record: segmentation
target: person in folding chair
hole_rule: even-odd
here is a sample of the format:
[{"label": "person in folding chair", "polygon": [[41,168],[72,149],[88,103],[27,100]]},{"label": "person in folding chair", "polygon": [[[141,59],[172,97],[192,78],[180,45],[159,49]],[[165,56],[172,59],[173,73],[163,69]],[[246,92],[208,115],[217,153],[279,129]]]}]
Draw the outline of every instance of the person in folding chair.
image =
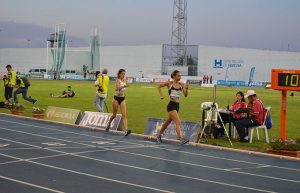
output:
[{"label": "person in folding chair", "polygon": [[180,119],[178,114],[179,108],[179,101],[181,92],[183,92],[184,96],[187,97],[188,95],[188,84],[183,84],[185,83],[180,82],[181,78],[181,74],[180,71],[176,70],[170,75],[173,80],[174,81],[170,81],[160,84],[158,87],[159,94],[161,99],[164,99],[161,88],[164,87],[168,87],[170,97],[170,101],[167,107],[168,115],[167,119],[166,120],[163,124],[161,128],[159,133],[157,135],[157,141],[158,143],[162,143],[161,135],[163,134],[165,130],[172,121],[174,121],[176,125],[176,131],[177,135],[180,140],[181,145],[188,143],[190,141],[187,139],[185,139],[180,129],[181,124]]},{"label": "person in folding chair", "polygon": [[248,97],[249,103],[247,107],[250,109],[249,116],[249,118],[243,119],[238,120],[234,122],[234,124],[236,128],[240,138],[239,142],[245,143],[249,142],[248,132],[248,128],[258,126],[263,124],[265,115],[265,112],[263,104],[260,99],[259,100],[254,90],[248,90],[245,96],[247,99]]}]

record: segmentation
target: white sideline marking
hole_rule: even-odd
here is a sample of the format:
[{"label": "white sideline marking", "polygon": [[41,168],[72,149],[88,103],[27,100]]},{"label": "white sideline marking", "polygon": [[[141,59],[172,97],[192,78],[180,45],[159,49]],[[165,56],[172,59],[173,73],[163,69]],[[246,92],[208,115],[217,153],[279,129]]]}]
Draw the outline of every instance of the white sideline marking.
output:
[{"label": "white sideline marking", "polygon": [[[261,192],[266,192],[273,193],[273,191],[270,191],[259,189],[243,186],[236,185],[232,184],[214,181],[198,178],[187,176],[165,172],[157,170],[153,170],[145,168],[128,165],[110,161],[93,158],[85,156],[78,155],[70,153],[68,153],[68,154],[73,156],[87,159],[96,161],[101,162],[107,163],[120,166],[132,168],[141,170],[146,171],[157,173],[184,178],[189,179],[206,182],[227,186],[244,189],[253,190]],[[0,139],[5,140],[17,143],[21,143],[29,146],[33,146],[34,145],[23,143],[24,142],[19,142],[12,140],[2,138]],[[63,153],[67,153],[58,150],[54,150],[48,149],[51,151],[52,151]],[[19,158],[15,158],[15,157],[0,153],[0,155],[8,156],[17,159],[21,159]],[[41,163],[36,162],[35,163],[39,164]],[[34,162],[32,161],[26,161],[29,162]]]},{"label": "white sideline marking", "polygon": [[[104,177],[90,174],[82,172],[80,172],[68,169],[58,167],[50,165],[37,162],[33,161],[29,161],[27,160],[25,161],[33,164],[40,165],[46,167],[55,169],[65,171],[71,173],[73,173],[86,176],[91,177],[108,181],[110,181],[127,185],[142,188],[152,190],[160,192],[167,192],[172,193],[172,192],[165,190],[155,188],[131,183],[126,182]],[[22,159],[17,157],[7,155],[5,154],[0,153],[0,155],[1,155],[16,159]],[[59,193],[61,193],[60,191]]]},{"label": "white sideline marking", "polygon": [[[278,166],[274,165],[258,163],[256,162],[252,162],[234,159],[226,158],[215,156],[208,155],[202,154],[199,153],[199,154],[191,152],[184,151],[171,149],[166,148],[162,148],[159,146],[155,146],[152,148],[162,149],[170,151],[173,151],[187,154],[200,156],[202,157],[206,157],[224,160],[242,163],[245,163],[253,165],[269,166],[270,167],[282,169],[287,170],[295,171],[299,171],[300,173],[300,169],[296,169],[292,168]],[[74,132],[61,130],[56,129],[52,128],[48,128],[41,126],[23,123],[16,122],[14,121],[0,120],[0,121],[4,122],[13,123],[34,127],[41,128],[48,130],[50,130],[59,131],[65,133],[70,133],[78,135],[91,137],[93,138],[104,139],[110,141],[121,142],[129,144],[139,144],[137,143],[129,142],[121,140],[117,140],[96,136],[86,134],[82,134]],[[52,126],[55,127],[59,127],[57,126]],[[59,126],[62,127],[64,126]]]},{"label": "white sideline marking", "polygon": [[64,192],[56,190],[41,186],[30,183],[23,181],[18,180],[11,178],[3,176],[0,175],[0,178],[15,182],[26,185],[41,189],[57,193],[64,193]]}]

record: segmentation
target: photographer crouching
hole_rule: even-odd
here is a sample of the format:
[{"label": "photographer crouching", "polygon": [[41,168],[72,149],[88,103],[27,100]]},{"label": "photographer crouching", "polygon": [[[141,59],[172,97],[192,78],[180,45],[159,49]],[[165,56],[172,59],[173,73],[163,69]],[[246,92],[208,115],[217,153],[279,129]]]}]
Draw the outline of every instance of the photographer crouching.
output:
[{"label": "photographer crouching", "polygon": [[105,67],[100,75],[100,73],[96,73],[96,82],[95,80],[96,94],[94,100],[94,104],[97,109],[99,112],[103,112],[103,108],[105,100],[106,100],[108,89],[109,82],[109,78],[107,74],[108,72],[108,71]]}]

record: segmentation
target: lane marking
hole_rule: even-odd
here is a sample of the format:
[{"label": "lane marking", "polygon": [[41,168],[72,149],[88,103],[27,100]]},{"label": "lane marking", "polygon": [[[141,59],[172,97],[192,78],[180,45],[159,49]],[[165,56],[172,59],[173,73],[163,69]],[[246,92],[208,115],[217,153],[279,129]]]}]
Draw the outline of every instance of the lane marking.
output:
[{"label": "lane marking", "polygon": [[[276,177],[263,175],[251,173],[239,171],[234,171],[226,170],[222,168],[218,168],[209,166],[202,165],[201,167],[212,169],[225,171],[229,172],[242,174],[247,175],[255,176],[259,177],[266,178],[274,179],[283,181],[296,182],[296,183],[300,182],[300,181],[293,180],[289,179],[280,178]],[[67,140],[51,137],[47,136],[43,136],[36,134],[31,133],[23,131],[17,131],[1,127],[0,128],[0,129],[7,130],[19,133],[22,133],[30,135],[37,136],[45,138],[50,138],[55,140],[68,142],[71,143],[77,143],[83,145],[91,146],[92,145],[80,143]],[[187,164],[192,164],[190,163],[184,162]],[[92,147],[96,147],[98,146],[94,146]],[[171,160],[169,161],[173,161],[175,160]],[[111,149],[106,149],[109,150]],[[153,148],[155,148],[154,146]],[[151,157],[150,155],[149,157]],[[200,165],[199,166],[200,168]]]},{"label": "lane marking", "polygon": [[90,143],[100,145],[105,145],[103,144],[108,145],[115,145],[116,143],[104,141],[93,141]]},{"label": "lane marking", "polygon": [[[261,192],[266,192],[273,193],[273,191],[270,191],[259,189],[243,186],[226,183],[209,180],[204,179],[200,178],[197,178],[189,176],[182,175],[165,172],[157,170],[153,170],[151,169],[134,166],[128,165],[110,161],[98,159],[80,155],[76,155],[68,154],[77,157],[83,158],[96,161],[98,162],[102,162],[120,166],[132,168],[150,172],[163,174],[173,176],[178,177],[195,180],[199,181],[212,183],[227,186],[244,189],[253,190]],[[0,154],[1,155],[2,155],[14,158],[15,159],[21,159],[19,158],[18,158],[1,153]],[[65,152],[64,152],[56,150],[51,150],[53,151],[63,153],[67,153]],[[9,141],[13,141],[11,142],[19,143],[16,141],[7,139]],[[32,146],[31,144],[27,144],[28,146]],[[26,145],[26,143],[20,142],[21,143]],[[6,139],[1,138],[0,139],[4,140]],[[26,161],[29,162],[34,162],[32,161]],[[37,162],[35,162],[39,164],[41,163]],[[55,167],[57,166],[52,166]],[[64,169],[67,170],[69,169]]]},{"label": "lane marking", "polygon": [[250,167],[238,168],[234,168],[224,169],[229,171],[240,170],[248,169],[246,170],[251,169],[266,168],[272,168],[270,167],[266,165],[267,166],[262,166]]},{"label": "lane marking", "polygon": [[[187,162],[173,160],[164,158],[156,157],[138,153],[134,153],[126,151],[116,150],[112,149],[111,151],[113,151],[121,153],[143,157],[159,160],[176,163],[199,167],[205,168],[222,171],[227,172],[237,173],[242,174],[254,176],[266,178],[274,179],[278,180],[291,182],[300,183],[300,181],[288,179],[276,177],[263,175],[250,173],[246,172],[236,171],[232,169],[226,169],[215,167],[205,165],[195,164]],[[250,168],[255,168],[270,167],[265,165],[266,166],[262,166],[252,167]],[[245,168],[240,168],[243,169]],[[246,167],[245,169],[247,169]]]},{"label": "lane marking", "polygon": [[51,146],[59,146],[57,147],[61,146],[65,146],[67,144],[56,142],[44,142],[41,144]]},{"label": "lane marking", "polygon": [[0,148],[3,148],[9,146],[11,144],[0,144]]},{"label": "lane marking", "polygon": [[[104,151],[108,151],[112,149],[106,149],[101,147],[101,149],[85,151],[75,152],[66,152],[59,154],[54,155],[37,157],[22,159],[11,161],[0,163],[0,165],[3,165],[13,163],[21,162],[23,161],[36,160],[55,157],[61,156],[72,155],[88,153],[99,152]],[[42,146],[38,146],[21,142],[8,139],[2,138],[0,138],[2,140],[4,140],[20,144],[33,147],[35,148],[26,148],[29,149],[41,149],[50,151],[59,152],[63,152],[58,150],[56,151],[51,147],[47,148],[43,148]],[[143,147],[144,149],[144,146],[121,146],[123,147],[113,148],[114,149],[120,149],[118,150],[126,149],[141,148]]]},{"label": "lane marking", "polygon": [[[270,167],[282,169],[287,170],[295,171],[299,171],[300,173],[300,169],[291,168],[278,166],[274,165],[258,163],[254,162],[240,160],[234,159],[226,158],[215,156],[208,155],[204,154],[196,153],[185,151],[177,150],[166,148],[162,148],[158,146],[156,146],[152,148],[154,148],[177,152],[193,155],[204,157],[214,158],[215,159],[219,159],[223,160],[236,162],[249,164],[254,165],[268,166]],[[131,144],[140,144],[126,141],[111,139],[98,136],[96,136],[85,134],[78,133],[70,131],[67,131],[50,128],[48,126],[48,128],[40,126],[29,124],[16,122],[14,121],[1,120],[0,118],[0,121],[25,125],[33,127],[42,128],[46,130],[50,130],[59,131],[65,133],[69,133],[84,136],[100,139],[104,139],[106,140],[119,142]]]},{"label": "lane marking", "polygon": [[[141,188],[152,190],[159,192],[163,192],[174,193],[166,190],[165,190],[152,187],[140,185],[138,184],[130,183],[113,179],[100,176],[86,173],[63,168],[50,165],[37,162],[33,161],[26,161],[26,162],[34,164],[39,165],[50,168],[59,170],[64,171],[71,173],[73,173],[81,175],[95,178],[104,180],[118,183]],[[0,155],[2,155],[10,157],[16,159],[22,159],[17,157],[7,155],[0,153]]]},{"label": "lane marking", "polygon": [[[234,159],[226,158],[204,154],[196,153],[185,151],[177,150],[166,148],[162,148],[158,146],[152,148],[163,149],[169,151],[173,151],[182,153],[204,157],[213,158],[223,160],[249,164],[254,165],[268,166],[271,167],[281,169],[295,171],[299,171],[300,173],[300,169],[291,168],[278,166],[276,165],[265,164],[254,162],[247,161]],[[85,134],[78,133],[69,131],[60,130],[52,128],[48,128],[41,126],[23,123],[15,122],[16,121],[1,120],[0,118],[0,122],[5,122],[19,124],[33,127],[46,129],[47,130],[59,131],[59,132],[75,134],[77,135],[90,137],[99,139],[103,139],[111,141],[120,142],[130,144],[137,144],[139,143],[135,143],[121,140],[117,140],[96,136]],[[55,127],[60,127],[58,126],[52,126]],[[64,126],[59,126],[62,127]]]},{"label": "lane marking", "polygon": [[57,190],[56,190],[49,188],[41,186],[27,182],[11,178],[0,175],[0,178],[15,182],[29,186],[37,188],[44,190],[50,191],[51,192],[60,193],[64,193],[64,192]]}]

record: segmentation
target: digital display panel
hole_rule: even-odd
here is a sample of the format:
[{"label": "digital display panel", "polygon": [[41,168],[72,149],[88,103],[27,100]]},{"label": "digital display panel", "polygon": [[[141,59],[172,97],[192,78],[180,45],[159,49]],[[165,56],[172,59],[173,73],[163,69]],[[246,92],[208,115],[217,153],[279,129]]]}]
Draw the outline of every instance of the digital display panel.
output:
[{"label": "digital display panel", "polygon": [[283,73],[279,73],[278,76],[278,86],[282,86],[295,87],[299,87],[300,85],[300,74],[295,74]]}]

